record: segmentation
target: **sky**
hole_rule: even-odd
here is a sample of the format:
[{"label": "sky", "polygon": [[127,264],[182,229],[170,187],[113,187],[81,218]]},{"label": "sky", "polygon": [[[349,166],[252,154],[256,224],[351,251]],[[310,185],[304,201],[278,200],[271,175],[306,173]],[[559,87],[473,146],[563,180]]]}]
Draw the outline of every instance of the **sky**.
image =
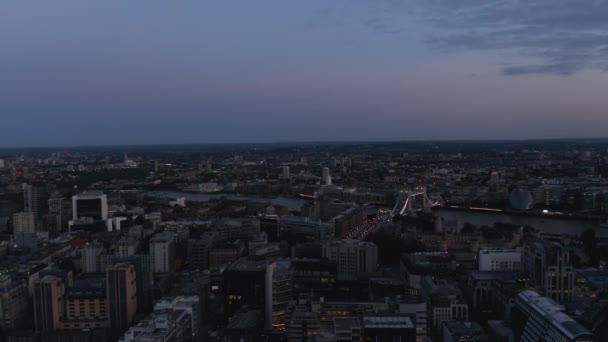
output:
[{"label": "sky", "polygon": [[608,117],[608,0],[224,0],[212,1],[56,0],[52,1],[2,0],[0,4],[0,147],[256,142],[438,140],[465,139],[526,139],[607,137]]}]

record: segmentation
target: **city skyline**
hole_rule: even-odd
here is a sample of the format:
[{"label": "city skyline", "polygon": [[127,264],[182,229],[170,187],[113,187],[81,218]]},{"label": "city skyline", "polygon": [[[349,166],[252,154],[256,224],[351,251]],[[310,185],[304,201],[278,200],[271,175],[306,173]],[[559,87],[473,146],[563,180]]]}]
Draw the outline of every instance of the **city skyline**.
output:
[{"label": "city skyline", "polygon": [[497,1],[326,1],[300,2],[271,1],[260,3],[239,1],[216,3],[169,3],[148,0],[145,6],[116,1],[83,4],[75,0],[49,4],[7,0],[0,5],[0,33],[2,77],[0,81],[0,147],[292,142],[333,141],[503,140],[605,137],[606,107],[608,36],[608,1],[595,1],[585,6],[573,0]]}]

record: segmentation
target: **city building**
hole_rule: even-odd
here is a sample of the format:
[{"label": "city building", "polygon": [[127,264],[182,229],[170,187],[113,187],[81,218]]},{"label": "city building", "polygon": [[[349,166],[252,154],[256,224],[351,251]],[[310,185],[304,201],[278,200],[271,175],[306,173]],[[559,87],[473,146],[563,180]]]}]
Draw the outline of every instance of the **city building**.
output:
[{"label": "city building", "polygon": [[479,265],[478,270],[481,271],[509,271],[518,272],[522,270],[522,252],[516,249],[494,248],[488,249],[479,249],[478,258]]},{"label": "city building", "polygon": [[101,272],[99,261],[99,256],[105,252],[105,249],[102,243],[95,241],[86,244],[81,251],[81,267],[83,272],[88,273]]},{"label": "city building", "polygon": [[76,195],[72,197],[72,220],[75,221],[82,218],[90,218],[96,221],[106,221],[108,218],[108,211],[107,196],[100,192],[89,192]]},{"label": "city building", "polygon": [[323,257],[335,262],[337,266],[337,275],[338,279],[356,279],[360,274],[367,273],[371,273],[376,271],[378,264],[378,251],[377,247],[374,243],[355,240],[346,240],[336,240],[328,242],[323,245],[322,253]]},{"label": "city building", "polygon": [[588,330],[565,313],[565,308],[550,298],[541,296],[540,294],[534,291],[527,290],[520,292],[515,301],[515,306],[513,310],[512,323],[516,341],[528,342],[545,341],[575,341],[579,342],[596,341],[595,336]]},{"label": "city building", "polygon": [[129,327],[135,315],[137,307],[136,308],[137,298],[136,287],[137,278],[135,266],[129,263],[119,263],[114,266],[106,269],[107,307],[110,328],[117,332],[123,332]]},{"label": "city building", "polygon": [[429,276],[425,276],[421,281],[422,290],[422,294],[427,304],[428,315],[433,328],[437,330],[441,330],[443,321],[468,320],[468,306],[460,290],[456,287],[443,280],[436,280]]},{"label": "city building", "polygon": [[35,327],[37,331],[54,331],[60,328],[61,324],[60,321],[64,314],[65,302],[65,283],[63,279],[59,277],[51,275],[47,275],[34,282],[33,291],[34,319]]},{"label": "city building", "polygon": [[13,214],[13,234],[20,233],[36,233],[35,214],[31,212],[21,212]]},{"label": "city building", "polygon": [[287,180],[290,179],[290,170],[289,166],[283,166],[282,169],[282,178]]},{"label": "city building", "polygon": [[363,320],[363,341],[368,342],[416,342],[416,331],[414,322],[409,316],[403,315],[374,315],[372,316],[365,316]]},{"label": "city building", "polygon": [[152,272],[157,273],[166,273],[174,271],[175,267],[175,240],[172,233],[161,233],[153,236],[150,240],[150,255],[152,268]]},{"label": "city building", "polygon": [[155,306],[153,312],[134,326],[130,327],[119,340],[119,342],[158,342],[181,341],[196,341],[199,334],[199,319],[200,315],[199,302],[199,297],[195,296],[187,297],[165,298]]},{"label": "city building", "polygon": [[28,311],[28,294],[26,282],[15,281],[10,276],[5,274],[0,276],[0,331],[5,331],[14,330],[20,328],[24,325]]},{"label": "city building", "polygon": [[567,303],[572,301],[574,293],[574,280],[575,276],[573,267],[570,262],[570,254],[567,245],[561,242],[541,239],[530,244],[526,245],[524,250],[526,262],[526,270],[532,283],[537,287],[542,294],[551,298],[560,303]]},{"label": "city building", "polygon": [[442,333],[444,342],[489,342],[488,337],[479,323],[467,321],[444,321],[442,324]]},{"label": "city building", "polygon": [[22,186],[24,202],[24,212],[33,212],[36,219],[40,219],[46,213],[48,196],[47,192],[46,187],[43,183],[35,180],[32,184],[27,184],[25,182]]},{"label": "city building", "polygon": [[292,300],[292,291],[293,271],[292,266],[290,261],[276,261],[270,263],[267,267],[266,271],[265,288],[265,309],[264,307],[265,316],[266,330],[283,331],[285,330],[287,311],[289,302]]},{"label": "city building", "polygon": [[278,229],[279,239],[284,240],[298,242],[328,241],[334,237],[334,225],[331,223],[299,216],[287,216],[279,219],[278,222]]}]

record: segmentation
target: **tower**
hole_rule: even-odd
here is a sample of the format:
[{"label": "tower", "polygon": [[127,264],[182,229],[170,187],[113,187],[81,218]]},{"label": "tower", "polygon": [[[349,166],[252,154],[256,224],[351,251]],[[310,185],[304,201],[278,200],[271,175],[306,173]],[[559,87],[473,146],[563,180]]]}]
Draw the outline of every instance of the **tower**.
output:
[{"label": "tower", "polygon": [[135,267],[130,263],[119,263],[111,267],[106,270],[107,303],[108,317],[110,321],[110,328],[117,332],[121,333],[127,330],[134,317],[136,310],[136,274]]}]

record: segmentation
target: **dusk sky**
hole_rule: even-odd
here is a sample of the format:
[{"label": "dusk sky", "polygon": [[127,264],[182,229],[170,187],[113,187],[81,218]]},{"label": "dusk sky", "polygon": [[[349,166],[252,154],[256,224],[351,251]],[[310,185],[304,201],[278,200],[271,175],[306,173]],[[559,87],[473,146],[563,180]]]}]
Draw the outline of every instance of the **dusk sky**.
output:
[{"label": "dusk sky", "polygon": [[608,0],[315,0],[203,1],[61,0],[49,1],[1,0],[0,5],[0,146],[43,146],[137,144],[365,140],[500,139],[607,137],[608,127]]}]

